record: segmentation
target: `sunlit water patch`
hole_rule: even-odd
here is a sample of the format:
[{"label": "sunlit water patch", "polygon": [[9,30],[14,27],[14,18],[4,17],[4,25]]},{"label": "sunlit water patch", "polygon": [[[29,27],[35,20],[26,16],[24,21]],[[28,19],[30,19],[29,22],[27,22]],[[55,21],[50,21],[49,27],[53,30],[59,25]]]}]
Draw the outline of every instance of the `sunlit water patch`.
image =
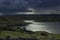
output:
[{"label": "sunlit water patch", "polygon": [[24,28],[26,28],[26,30],[35,31],[33,32],[38,31],[44,31],[55,34],[60,34],[60,22],[34,22],[33,20],[31,21],[32,20],[28,21],[30,20],[25,20],[25,22],[31,22],[33,24],[30,24]]}]

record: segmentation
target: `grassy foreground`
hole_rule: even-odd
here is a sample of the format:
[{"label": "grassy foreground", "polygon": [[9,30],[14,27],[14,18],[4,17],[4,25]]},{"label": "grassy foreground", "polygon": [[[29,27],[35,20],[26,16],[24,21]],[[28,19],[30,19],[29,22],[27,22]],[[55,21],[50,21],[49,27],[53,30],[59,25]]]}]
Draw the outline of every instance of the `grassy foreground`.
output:
[{"label": "grassy foreground", "polygon": [[40,40],[40,39],[44,40],[43,39],[49,40],[47,39],[60,39],[60,34],[52,34],[45,32],[32,32],[34,33],[28,32],[26,32],[22,31],[24,32],[20,31],[9,31],[5,30],[0,32],[0,37],[5,38],[7,36],[9,36],[13,38],[20,38],[18,37],[25,38],[34,38],[34,37]]}]

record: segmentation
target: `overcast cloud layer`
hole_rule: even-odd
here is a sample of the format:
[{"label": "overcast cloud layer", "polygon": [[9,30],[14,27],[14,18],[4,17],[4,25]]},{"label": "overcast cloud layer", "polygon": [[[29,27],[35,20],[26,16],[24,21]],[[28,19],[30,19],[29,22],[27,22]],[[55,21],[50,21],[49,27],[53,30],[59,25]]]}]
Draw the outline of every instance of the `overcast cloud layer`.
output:
[{"label": "overcast cloud layer", "polygon": [[29,11],[28,8],[30,8],[34,9],[36,13],[44,14],[45,12],[47,14],[58,13],[59,15],[60,11],[60,0],[0,0],[0,12],[6,14],[13,14],[13,12],[24,12]]}]

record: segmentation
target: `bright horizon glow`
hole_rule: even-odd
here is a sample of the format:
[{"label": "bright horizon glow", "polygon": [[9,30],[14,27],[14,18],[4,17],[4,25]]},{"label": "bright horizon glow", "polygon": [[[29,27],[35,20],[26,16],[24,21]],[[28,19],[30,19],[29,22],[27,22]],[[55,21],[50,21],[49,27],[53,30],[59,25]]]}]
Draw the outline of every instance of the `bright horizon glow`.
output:
[{"label": "bright horizon glow", "polygon": [[35,14],[35,10],[31,8],[28,8],[28,10],[32,10],[32,12],[19,12],[15,14]]}]

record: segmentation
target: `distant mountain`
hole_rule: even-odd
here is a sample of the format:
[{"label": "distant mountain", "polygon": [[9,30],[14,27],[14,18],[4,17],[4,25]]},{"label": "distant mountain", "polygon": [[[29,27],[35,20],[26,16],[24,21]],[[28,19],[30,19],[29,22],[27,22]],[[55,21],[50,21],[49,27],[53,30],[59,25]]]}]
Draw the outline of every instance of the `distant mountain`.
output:
[{"label": "distant mountain", "polygon": [[60,16],[60,14],[19,14],[21,15],[18,14],[16,15],[1,15],[4,16],[15,17],[37,17],[42,16],[42,17],[47,16],[51,17],[49,16],[55,16],[53,17],[58,16]]}]

